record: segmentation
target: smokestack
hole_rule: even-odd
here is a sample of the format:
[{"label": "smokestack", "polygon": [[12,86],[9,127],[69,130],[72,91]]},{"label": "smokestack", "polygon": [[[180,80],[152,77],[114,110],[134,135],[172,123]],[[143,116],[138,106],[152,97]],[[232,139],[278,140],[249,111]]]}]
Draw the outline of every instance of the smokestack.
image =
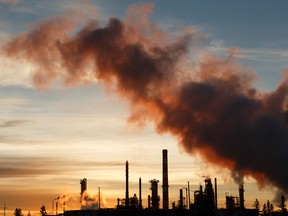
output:
[{"label": "smokestack", "polygon": [[239,207],[242,209],[246,208],[244,206],[244,184],[242,181],[239,185]]},{"label": "smokestack", "polygon": [[214,178],[215,190],[215,209],[218,209],[218,203],[217,198],[218,200],[217,195],[217,178]]},{"label": "smokestack", "polygon": [[87,179],[86,178],[82,178],[84,179],[80,180],[81,190],[81,194],[80,192],[81,195],[81,197],[80,202],[82,206],[82,201],[84,192],[87,191]]},{"label": "smokestack", "polygon": [[126,162],[126,190],[125,203],[125,207],[128,208],[129,206],[129,164],[127,160]]},{"label": "smokestack", "polygon": [[148,209],[152,208],[151,207],[151,198],[149,194],[148,196]]},{"label": "smokestack", "polygon": [[179,204],[179,208],[182,209],[183,209],[183,189],[180,189],[180,193],[179,202],[180,200]]},{"label": "smokestack", "polygon": [[100,211],[101,201],[101,196],[100,191],[100,187],[98,187],[98,208]]},{"label": "smokestack", "polygon": [[162,164],[162,178],[163,186],[162,184],[163,200],[163,209],[169,209],[169,195],[168,186],[169,188],[168,181],[168,162],[167,149],[164,149],[162,152],[163,159]]},{"label": "smokestack", "polygon": [[117,198],[117,209],[120,208],[120,198]]},{"label": "smokestack", "polygon": [[190,199],[190,184],[188,180],[188,204],[187,209],[190,209],[190,202],[191,204]]},{"label": "smokestack", "polygon": [[141,176],[139,179],[139,209],[142,209],[142,187]]}]

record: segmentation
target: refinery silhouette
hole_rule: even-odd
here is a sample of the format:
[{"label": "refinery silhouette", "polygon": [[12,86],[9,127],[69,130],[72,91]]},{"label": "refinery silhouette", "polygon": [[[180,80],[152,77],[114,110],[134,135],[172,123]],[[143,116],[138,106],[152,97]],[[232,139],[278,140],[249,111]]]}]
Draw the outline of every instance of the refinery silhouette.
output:
[{"label": "refinery silhouette", "polygon": [[[138,195],[134,193],[132,197],[129,192],[129,161],[125,162],[125,196],[115,199],[116,204],[114,208],[109,208],[105,207],[105,200],[103,205],[102,203],[103,197],[99,186],[97,196],[91,196],[88,192],[88,182],[87,178],[80,179],[80,198],[80,208],[77,210],[65,210],[67,195],[61,195],[52,200],[52,211],[48,214],[44,205],[40,209],[40,216],[260,216],[288,216],[288,213],[285,202],[285,198],[282,194],[278,211],[274,211],[274,206],[268,199],[260,211],[260,202],[256,199],[253,204],[253,208],[248,208],[245,206],[244,189],[244,184],[243,180],[238,182],[239,190],[238,196],[232,196],[225,193],[225,207],[218,208],[217,178],[212,179],[208,176],[204,176],[204,186],[200,184],[198,190],[190,190],[189,180],[187,187],[182,187],[179,191],[178,201],[169,202],[168,159],[168,149],[162,149],[162,197],[158,194],[159,180],[154,178],[149,181],[151,193],[147,198],[147,202],[143,206],[142,191],[142,180],[139,176],[139,188]],[[20,208],[16,208],[14,212],[14,216],[23,216]],[[5,201],[4,203],[4,216],[7,208]],[[61,204],[64,211],[58,211]],[[160,206],[160,200],[162,203],[162,209]],[[31,216],[30,211],[27,216]]]},{"label": "refinery silhouette", "polygon": [[[203,215],[236,216],[241,215],[254,216],[259,215],[259,209],[249,209],[244,206],[244,182],[239,182],[239,196],[232,196],[226,195],[226,208],[218,208],[217,195],[217,178],[214,178],[214,187],[211,178],[205,176],[204,185],[199,185],[199,189],[191,193],[189,182],[187,188],[183,188],[179,190],[179,199],[177,203],[175,202],[169,203],[168,159],[168,153],[167,149],[163,149],[162,154],[162,198],[158,195],[159,179],[154,179],[150,180],[151,188],[150,186],[151,193],[147,198],[148,202],[146,208],[143,207],[142,198],[142,181],[140,176],[139,179],[139,190],[138,195],[129,196],[129,162],[126,160],[125,167],[125,175],[126,179],[125,184],[125,198],[117,198],[117,204],[115,208],[103,208],[100,203],[101,197],[100,186],[98,189],[98,202],[94,200],[88,204],[90,198],[86,196],[87,188],[87,178],[80,179],[81,191],[80,196],[81,208],[78,210],[71,210],[65,211],[65,203],[63,213],[58,213],[58,202],[61,197],[57,197],[53,202],[52,207],[52,215],[54,215],[54,203],[56,206],[56,215],[73,216],[96,216],[100,215],[105,216],[134,216],[165,215],[170,216],[177,215],[192,216]],[[160,208],[160,199],[162,202],[162,208]]]}]

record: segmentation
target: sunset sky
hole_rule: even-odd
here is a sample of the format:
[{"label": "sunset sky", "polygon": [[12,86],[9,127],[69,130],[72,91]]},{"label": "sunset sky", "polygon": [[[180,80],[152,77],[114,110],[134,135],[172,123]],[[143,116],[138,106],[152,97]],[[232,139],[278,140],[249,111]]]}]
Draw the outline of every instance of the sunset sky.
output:
[{"label": "sunset sky", "polygon": [[[182,35],[189,34],[195,43],[188,47],[189,51],[182,60],[177,61],[177,68],[189,77],[192,66],[196,72],[208,54],[229,62],[227,67],[253,74],[253,80],[247,79],[257,91],[259,95],[275,91],[288,67],[288,15],[287,10],[288,2],[282,1],[272,2],[268,0],[242,1],[214,0],[170,1],[165,0],[143,1],[121,0],[48,0],[0,0],[0,148],[0,211],[3,211],[4,201],[7,207],[6,214],[11,216],[16,208],[21,208],[25,216],[29,211],[36,215],[43,204],[51,214],[53,200],[58,196],[66,195],[66,209],[80,209],[80,188],[79,179],[88,178],[88,193],[92,196],[97,194],[99,186],[106,201],[102,202],[105,207],[115,207],[119,198],[125,198],[125,161],[129,160],[130,195],[138,194],[138,178],[142,177],[143,189],[143,205],[147,208],[147,197],[150,193],[149,179],[159,179],[162,186],[162,149],[168,149],[169,171],[169,185],[170,201],[177,201],[180,189],[186,187],[189,180],[192,192],[196,190],[207,176],[218,179],[218,207],[225,207],[225,194],[238,196],[238,186],[234,181],[229,170],[229,165],[223,165],[226,160],[212,164],[213,159],[206,159],[208,153],[201,150],[188,153],[183,144],[178,131],[157,127],[158,112],[142,101],[137,101],[125,88],[118,91],[111,85],[106,85],[106,81],[92,76],[88,73],[79,78],[74,74],[67,78],[66,74],[54,75],[43,81],[37,77],[47,65],[42,62],[41,54],[47,44],[40,42],[37,46],[30,47],[29,40],[23,40],[24,45],[19,44],[6,48],[10,41],[27,31],[32,33],[23,36],[29,38],[41,31],[41,23],[56,18],[62,20],[57,33],[46,31],[60,43],[79,31],[88,21],[97,20],[99,27],[107,26],[110,17],[115,17],[127,25],[130,12],[139,7],[142,14],[137,18],[145,20],[140,24],[145,26],[148,18],[149,28],[153,29],[142,47],[170,44]],[[271,183],[282,184],[266,173],[269,183],[259,185],[255,179],[245,174],[245,207],[252,208],[253,201],[257,198],[261,205],[268,199],[273,202],[277,189]],[[131,121],[131,114],[136,104],[152,111],[145,124],[141,120]],[[275,157],[254,154],[254,160],[267,162]],[[69,28],[69,24],[74,25],[68,36],[61,33],[61,26]],[[55,63],[52,49],[51,66]],[[286,144],[282,154],[288,153]],[[137,41],[132,33],[127,36]],[[52,26],[57,24],[59,20],[53,20]],[[163,101],[172,99],[168,95]],[[287,164],[277,164],[284,168]],[[162,191],[160,186],[159,193],[162,197]],[[59,211],[62,211],[62,199]],[[232,57],[234,62],[229,64]]]}]

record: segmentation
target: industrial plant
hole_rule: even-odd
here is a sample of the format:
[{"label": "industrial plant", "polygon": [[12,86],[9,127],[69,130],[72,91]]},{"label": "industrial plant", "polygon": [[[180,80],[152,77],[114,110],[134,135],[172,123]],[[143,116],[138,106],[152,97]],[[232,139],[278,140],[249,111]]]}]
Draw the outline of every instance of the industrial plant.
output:
[{"label": "industrial plant", "polygon": [[[226,208],[218,208],[217,199],[217,178],[214,178],[214,186],[211,178],[206,177],[204,181],[204,186],[200,185],[198,190],[197,190],[190,194],[189,181],[188,184],[188,188],[186,188],[186,196],[183,195],[183,188],[179,190],[179,199],[177,203],[169,203],[168,159],[168,152],[165,148],[162,152],[162,196],[161,198],[158,192],[159,184],[159,180],[155,179],[149,180],[151,193],[147,198],[147,208],[143,208],[142,197],[142,181],[140,176],[139,181],[139,188],[138,197],[135,193],[132,197],[129,194],[129,162],[126,160],[125,169],[125,175],[126,179],[125,184],[125,198],[117,198],[117,204],[115,208],[101,208],[100,200],[100,188],[98,188],[99,192],[98,202],[88,207],[83,205],[82,200],[85,199],[85,193],[87,190],[87,179],[85,178],[80,180],[81,190],[80,196],[81,208],[80,210],[74,210],[64,211],[64,216],[99,216],[97,215],[106,216],[139,216],[179,216],[200,216],[204,215],[223,216],[255,216],[259,215],[258,209],[246,209],[244,203],[244,185],[242,181],[239,185],[239,196],[230,196],[226,195]],[[160,201],[162,201],[162,208],[160,208]],[[195,201],[192,204],[191,200]]]}]

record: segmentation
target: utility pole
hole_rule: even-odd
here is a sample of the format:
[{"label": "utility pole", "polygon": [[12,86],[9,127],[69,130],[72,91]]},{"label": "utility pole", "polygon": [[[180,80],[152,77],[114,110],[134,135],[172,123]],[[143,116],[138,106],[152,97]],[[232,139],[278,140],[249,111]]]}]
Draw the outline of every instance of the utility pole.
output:
[{"label": "utility pole", "polygon": [[6,211],[7,207],[6,208],[6,203],[4,201],[4,208],[3,206],[4,214],[3,215],[5,216],[6,215]]},{"label": "utility pole", "polygon": [[52,205],[52,215],[54,215],[54,202],[55,200],[53,198]]},{"label": "utility pole", "polygon": [[185,188],[186,192],[186,208],[187,210],[189,206],[188,205],[188,190],[189,189]]},{"label": "utility pole", "polygon": [[98,187],[98,197],[99,205],[98,209],[100,210],[100,203],[101,205],[100,201],[101,197],[100,191],[100,187]]},{"label": "utility pole", "polygon": [[56,215],[58,215],[58,203],[59,199],[56,203]]}]

